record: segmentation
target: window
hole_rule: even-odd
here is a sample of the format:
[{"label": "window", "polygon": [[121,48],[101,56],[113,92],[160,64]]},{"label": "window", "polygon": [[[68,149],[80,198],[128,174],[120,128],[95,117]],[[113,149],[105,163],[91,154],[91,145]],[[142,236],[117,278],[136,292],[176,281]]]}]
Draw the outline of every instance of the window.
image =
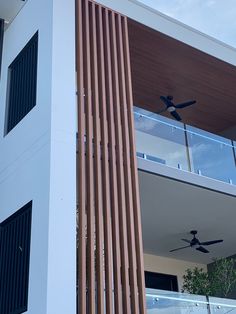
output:
[{"label": "window", "polygon": [[0,314],[19,314],[27,311],[28,295],[29,265],[30,253],[31,223],[32,202],[30,202],[0,224]]},{"label": "window", "polygon": [[38,31],[18,55],[9,67],[8,72],[8,90],[7,105],[6,128],[6,133],[10,132],[29,112],[36,104],[37,71],[38,45]]},{"label": "window", "polygon": [[157,289],[172,291],[174,291],[178,292],[178,287],[177,276],[173,275],[164,274],[151,272],[145,271],[145,284],[146,288]]}]

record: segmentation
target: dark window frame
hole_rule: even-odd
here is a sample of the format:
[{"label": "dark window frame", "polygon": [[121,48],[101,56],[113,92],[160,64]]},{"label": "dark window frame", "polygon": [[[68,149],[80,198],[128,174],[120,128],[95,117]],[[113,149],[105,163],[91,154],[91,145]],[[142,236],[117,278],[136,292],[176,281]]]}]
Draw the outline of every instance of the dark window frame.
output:
[{"label": "dark window frame", "polygon": [[[146,288],[155,289],[157,289],[171,291],[179,292],[178,281],[178,277],[175,275],[163,273],[147,271],[145,271],[145,284]],[[166,278],[167,281],[168,279],[171,283],[171,289],[161,289],[159,286],[159,289],[156,285],[156,287],[152,286],[153,287],[147,287],[147,277],[148,275],[154,279],[156,277],[157,280],[158,278],[158,277],[162,279]]]},{"label": "dark window frame", "polygon": [[7,89],[6,102],[5,124],[4,133],[4,137],[19,124],[28,114],[36,105],[37,97],[37,83],[38,61],[38,46],[39,32],[37,31],[31,38],[8,67]]},{"label": "dark window frame", "polygon": [[0,223],[0,314],[19,314],[28,311],[28,296],[29,282],[30,260],[31,235],[32,217],[32,200],[20,209]]},{"label": "dark window frame", "polygon": [[1,72],[2,56],[3,45],[4,29],[4,20],[2,19],[0,19],[0,79],[1,77]]}]

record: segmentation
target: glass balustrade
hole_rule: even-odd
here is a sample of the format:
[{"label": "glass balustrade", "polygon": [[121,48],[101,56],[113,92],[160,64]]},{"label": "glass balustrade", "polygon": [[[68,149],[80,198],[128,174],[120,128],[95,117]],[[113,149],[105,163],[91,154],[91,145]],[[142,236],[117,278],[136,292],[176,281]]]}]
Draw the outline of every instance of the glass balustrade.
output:
[{"label": "glass balustrade", "polygon": [[186,126],[189,152],[190,160],[193,172],[212,178],[222,181],[230,183],[236,184],[235,158],[234,157],[233,146],[231,140],[206,132],[190,126]]},{"label": "glass balustrade", "polygon": [[136,142],[137,156],[157,163],[187,171],[231,184],[236,184],[236,163],[235,159],[236,151],[236,144],[230,140],[202,130],[186,125],[182,123],[153,113],[140,108],[135,107],[134,112],[134,117],[136,133]]},{"label": "glass balustrade", "polygon": [[219,298],[213,297],[209,297],[209,302],[210,314],[236,314],[236,300],[230,299]]},{"label": "glass balustrade", "polygon": [[207,298],[203,296],[193,295],[162,290],[146,289],[146,296],[147,314],[191,314],[209,314],[208,309],[208,304],[206,299]]},{"label": "glass balustrade", "polygon": [[190,170],[189,166],[189,162],[187,157],[187,153],[185,135],[184,127],[182,123],[173,121],[173,124],[170,124],[169,119],[149,112],[136,107],[134,114],[136,133],[136,145],[137,151],[140,156],[148,159],[154,161],[173,167],[178,168],[185,170]]},{"label": "glass balustrade", "polygon": [[219,298],[196,295],[160,290],[150,289],[146,289],[146,298],[147,314],[229,314],[236,314],[236,300]]}]

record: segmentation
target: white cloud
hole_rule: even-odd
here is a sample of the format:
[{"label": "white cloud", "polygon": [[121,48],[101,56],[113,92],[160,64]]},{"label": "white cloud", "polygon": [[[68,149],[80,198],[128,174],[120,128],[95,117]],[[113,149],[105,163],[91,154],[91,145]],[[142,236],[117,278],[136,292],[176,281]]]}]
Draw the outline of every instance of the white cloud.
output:
[{"label": "white cloud", "polygon": [[182,22],[222,41],[232,46],[236,47],[236,1],[234,0],[167,0],[138,0],[145,4],[150,6]]}]

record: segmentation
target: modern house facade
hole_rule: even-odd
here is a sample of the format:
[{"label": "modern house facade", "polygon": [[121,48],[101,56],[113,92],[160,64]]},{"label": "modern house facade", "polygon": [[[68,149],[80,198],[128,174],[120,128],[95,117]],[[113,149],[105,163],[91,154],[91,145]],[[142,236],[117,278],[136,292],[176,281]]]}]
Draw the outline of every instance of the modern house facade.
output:
[{"label": "modern house facade", "polygon": [[[236,302],[231,299],[208,298],[180,293],[186,269],[198,266],[206,271],[214,258],[235,256],[236,160],[235,129],[236,119],[234,82],[236,78],[236,50],[164,15],[136,0],[76,0],[63,1],[59,0],[28,1],[12,0],[0,3],[0,131],[0,313],[84,313],[224,313],[236,311]],[[159,97],[172,95],[176,104],[195,99],[197,104],[179,110],[183,121],[176,121],[164,107]],[[197,237],[203,242],[219,239],[224,241],[211,246],[208,253],[196,246],[177,251],[169,252],[183,245],[182,239],[192,240],[191,230],[198,230]]]}]

